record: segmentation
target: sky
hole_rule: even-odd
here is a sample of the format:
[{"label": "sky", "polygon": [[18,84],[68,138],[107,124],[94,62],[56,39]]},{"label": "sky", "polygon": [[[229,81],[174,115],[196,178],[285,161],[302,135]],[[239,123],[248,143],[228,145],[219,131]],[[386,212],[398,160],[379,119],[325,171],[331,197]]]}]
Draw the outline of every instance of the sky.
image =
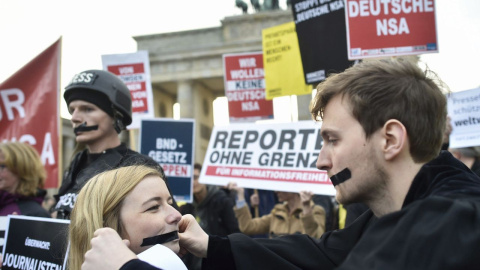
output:
[{"label": "sky", "polygon": [[[171,32],[221,26],[221,20],[228,16],[241,15],[241,10],[235,6],[235,0],[176,0],[172,1],[160,0],[85,0],[81,1],[63,0],[0,0],[0,82],[2,82],[62,36],[62,73],[61,84],[62,90],[75,73],[89,69],[102,69],[101,55],[136,52],[137,47],[133,36]],[[480,4],[480,0],[436,0],[436,15],[439,53],[421,55],[421,61],[438,74],[441,79],[455,92],[480,87]],[[285,7],[285,1],[280,1],[280,6]]]}]

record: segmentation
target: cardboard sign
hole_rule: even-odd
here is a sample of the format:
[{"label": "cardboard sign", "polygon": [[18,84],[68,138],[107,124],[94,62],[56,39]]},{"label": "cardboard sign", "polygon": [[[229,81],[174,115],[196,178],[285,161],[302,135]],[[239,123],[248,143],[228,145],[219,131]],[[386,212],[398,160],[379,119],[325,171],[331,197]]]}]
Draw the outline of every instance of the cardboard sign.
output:
[{"label": "cardboard sign", "polygon": [[345,8],[347,24],[348,50],[348,59],[359,59],[373,57],[408,55],[431,53],[438,52],[438,46],[436,29],[435,8],[435,4],[434,0],[417,0],[413,1],[407,0],[388,1],[378,0],[346,0],[346,8]]},{"label": "cardboard sign", "polygon": [[2,270],[17,269],[49,269],[64,270],[66,265],[68,250],[68,231],[69,221],[56,219],[9,215],[9,223],[6,231],[5,244],[3,250],[3,261]]},{"label": "cardboard sign", "polygon": [[302,0],[292,0],[292,10],[296,27],[304,74],[305,83],[315,85],[322,81],[331,73],[338,73],[353,65],[353,62],[348,60],[344,4],[344,0],[324,0],[320,1]]},{"label": "cardboard sign", "polygon": [[311,94],[313,88],[309,85],[305,84],[301,57],[294,22],[290,22],[280,25],[262,30],[262,41],[264,60],[264,65],[266,85],[266,99],[270,100],[276,97],[291,95],[300,95]]},{"label": "cardboard sign", "polygon": [[16,141],[28,143],[37,150],[47,172],[45,188],[57,188],[59,184],[59,164],[58,166],[60,141],[59,137],[60,131],[59,97],[60,79],[61,38],[54,43],[0,85],[0,141]]},{"label": "cardboard sign", "polygon": [[312,121],[302,121],[298,122],[279,124],[238,124],[221,127],[215,125],[209,144],[200,177],[199,182],[223,186],[232,181],[243,187],[280,191],[297,192],[304,190],[310,190],[317,194],[334,195],[335,190],[325,171],[321,171],[316,168],[316,163],[323,141],[320,135],[320,125]]},{"label": "cardboard sign", "polygon": [[154,119],[148,120],[144,119],[141,121],[140,136],[140,152],[151,157],[161,165],[167,177],[169,187],[176,201],[192,202],[192,195],[194,155],[194,137],[195,123],[194,119],[186,119],[176,120],[166,119]]},{"label": "cardboard sign", "polygon": [[480,146],[480,88],[473,89],[449,94],[447,101],[448,107],[448,114],[451,118],[452,130],[449,140],[449,146],[452,148],[457,148],[475,146]]},{"label": "cardboard sign", "polygon": [[257,52],[255,53],[231,54],[223,55],[225,85],[225,92],[228,102],[230,122],[252,122],[258,120],[273,118],[273,101],[265,99],[265,82],[263,64],[263,52]]},{"label": "cardboard sign", "polygon": [[127,127],[130,129],[138,129],[142,118],[154,118],[153,101],[153,96],[151,84],[150,67],[149,62],[148,51],[139,51],[134,53],[124,54],[102,55],[103,69],[111,72],[118,76],[127,86],[129,88],[132,98],[132,124]]}]

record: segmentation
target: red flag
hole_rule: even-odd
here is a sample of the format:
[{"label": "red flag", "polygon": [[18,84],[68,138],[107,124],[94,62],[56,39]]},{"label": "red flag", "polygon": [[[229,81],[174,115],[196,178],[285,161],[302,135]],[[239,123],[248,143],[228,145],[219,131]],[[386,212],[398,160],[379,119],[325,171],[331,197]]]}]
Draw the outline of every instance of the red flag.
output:
[{"label": "red flag", "polygon": [[29,143],[37,150],[47,171],[47,179],[45,188],[57,188],[59,181],[59,146],[60,142],[59,135],[60,116],[59,111],[60,70],[61,50],[61,37],[59,39],[0,85],[0,141],[17,141]]}]

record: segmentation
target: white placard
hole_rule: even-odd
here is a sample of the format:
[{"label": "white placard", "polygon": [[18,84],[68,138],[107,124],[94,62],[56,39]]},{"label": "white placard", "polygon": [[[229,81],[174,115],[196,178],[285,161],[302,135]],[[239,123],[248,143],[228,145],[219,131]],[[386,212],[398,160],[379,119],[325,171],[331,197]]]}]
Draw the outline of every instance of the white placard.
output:
[{"label": "white placard", "polygon": [[475,146],[480,146],[480,88],[473,89],[459,92],[451,93],[448,97],[448,114],[451,119],[452,131],[449,140],[449,146],[452,148],[457,148]]},{"label": "white placard", "polygon": [[326,172],[316,169],[316,163],[323,141],[320,135],[320,124],[313,121],[301,121],[292,123],[250,124],[238,124],[220,127],[215,126],[210,139],[199,182],[223,186],[232,181],[243,187],[278,191],[297,192],[308,189],[316,194],[335,195],[335,190]]}]

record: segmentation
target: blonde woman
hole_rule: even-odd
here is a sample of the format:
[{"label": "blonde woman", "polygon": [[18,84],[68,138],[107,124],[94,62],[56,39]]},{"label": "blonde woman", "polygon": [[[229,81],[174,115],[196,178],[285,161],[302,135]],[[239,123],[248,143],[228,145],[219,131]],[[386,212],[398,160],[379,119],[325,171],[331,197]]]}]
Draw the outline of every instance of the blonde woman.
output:
[{"label": "blonde woman", "polygon": [[129,249],[136,254],[140,253],[157,243],[162,236],[173,236],[167,238],[163,237],[164,245],[176,253],[180,251],[177,233],[178,229],[178,223],[181,218],[180,213],[172,206],[173,200],[165,182],[160,173],[155,168],[139,165],[119,168],[101,173],[89,180],[79,194],[71,216],[70,230],[69,234],[70,240],[69,269],[76,270],[81,269],[85,254],[91,247],[91,241],[96,230],[105,227],[111,228],[117,232],[121,238],[129,241]]},{"label": "blonde woman", "polygon": [[38,153],[33,147],[28,144],[19,142],[5,142],[0,144],[0,216],[5,216],[11,214],[45,217],[50,217],[49,213],[41,206],[43,199],[47,192],[42,189],[44,185],[46,177],[46,173]]}]

